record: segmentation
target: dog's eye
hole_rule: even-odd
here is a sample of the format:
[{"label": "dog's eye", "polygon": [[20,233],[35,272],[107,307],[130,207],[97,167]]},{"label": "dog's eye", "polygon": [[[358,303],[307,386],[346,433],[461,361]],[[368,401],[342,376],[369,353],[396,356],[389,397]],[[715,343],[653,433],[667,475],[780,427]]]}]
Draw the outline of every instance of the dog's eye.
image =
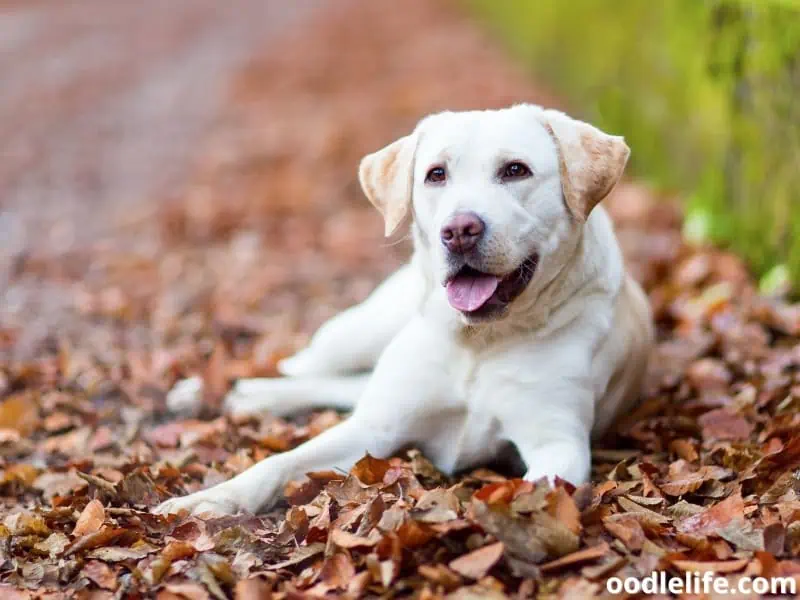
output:
[{"label": "dog's eye", "polygon": [[506,164],[501,171],[501,179],[516,179],[528,177],[532,174],[529,168],[524,164],[520,162],[511,162]]},{"label": "dog's eye", "polygon": [[445,169],[442,167],[433,167],[427,172],[425,180],[426,183],[442,183],[446,181],[447,175]]}]

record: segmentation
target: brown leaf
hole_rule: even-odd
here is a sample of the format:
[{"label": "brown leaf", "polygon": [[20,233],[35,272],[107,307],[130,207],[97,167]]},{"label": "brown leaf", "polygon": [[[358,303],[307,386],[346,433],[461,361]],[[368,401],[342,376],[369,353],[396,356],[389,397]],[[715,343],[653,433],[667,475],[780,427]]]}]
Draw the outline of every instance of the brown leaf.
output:
[{"label": "brown leaf", "polygon": [[22,392],[11,396],[0,402],[0,429],[13,430],[18,432],[24,436],[29,434],[39,423],[38,410],[39,406],[38,402],[33,394],[26,392]]},{"label": "brown leaf", "polygon": [[726,469],[714,466],[704,466],[695,471],[689,464],[682,460],[680,460],[670,465],[670,469],[669,478],[660,484],[660,489],[666,494],[672,496],[681,496],[690,493],[696,492],[704,483],[712,481],[717,482],[731,477],[733,473]]},{"label": "brown leaf", "polygon": [[435,488],[435,489],[425,492],[419,499],[412,514],[415,520],[427,523],[440,523],[453,520],[458,518],[461,505],[455,494],[449,490],[441,488]]},{"label": "brown leaf", "polygon": [[557,519],[576,535],[580,533],[582,529],[579,512],[572,496],[568,494],[565,488],[558,487],[547,494],[548,511],[550,515]]},{"label": "brown leaf", "polygon": [[[381,495],[378,495],[367,504],[363,511],[361,520],[355,533],[360,536],[370,533],[373,528],[377,526],[380,522],[386,509],[386,504]],[[344,516],[340,514],[340,519],[337,519],[337,522]]]},{"label": "brown leaf", "polygon": [[776,555],[783,554],[785,538],[785,527],[780,523],[773,523],[763,528],[755,528],[751,522],[740,519],[735,519],[716,531],[717,535],[734,545],[737,549],[747,551],[766,551]]},{"label": "brown leaf", "polygon": [[502,510],[493,509],[490,505],[474,501],[472,506],[475,517],[480,525],[504,544],[507,554],[527,562],[538,563],[550,558],[556,558],[577,550],[579,543],[579,537],[563,523],[544,512],[532,513],[529,518],[515,517]]},{"label": "brown leaf", "polygon": [[90,551],[86,557],[93,558],[107,562],[122,562],[130,560],[138,560],[143,558],[148,555],[157,551],[156,547],[145,544],[138,544],[132,547],[120,547],[116,546],[100,547]]},{"label": "brown leaf", "polygon": [[692,385],[701,390],[724,389],[730,382],[732,378],[730,372],[722,361],[711,358],[703,358],[694,362],[689,368],[686,373],[687,378]]},{"label": "brown leaf", "polygon": [[715,534],[721,529],[735,520],[744,518],[744,503],[741,494],[737,493],[718,503],[698,514],[687,517],[676,523],[676,528],[683,533],[700,534],[706,535]]},{"label": "brown leaf", "polygon": [[389,462],[385,460],[375,458],[367,453],[363,458],[358,461],[351,470],[351,474],[359,479],[363,483],[367,485],[371,485],[383,482],[384,476],[391,466]]},{"label": "brown leaf", "polygon": [[130,504],[141,506],[152,506],[158,503],[161,499],[156,489],[154,481],[151,478],[143,469],[139,469],[125,476],[115,487],[119,499]]},{"label": "brown leaf", "polygon": [[202,560],[198,561],[196,569],[200,580],[212,596],[218,600],[227,600],[227,596],[220,586],[219,582],[214,571],[206,560]]},{"label": "brown leaf", "polygon": [[412,519],[406,519],[395,531],[402,547],[410,549],[416,548],[422,546],[435,537],[434,531],[427,525],[416,521]]},{"label": "brown leaf", "polygon": [[21,482],[24,486],[31,486],[37,478],[39,474],[39,469],[32,465],[22,463],[20,464],[13,464],[6,467],[2,474],[2,479],[1,483]]},{"label": "brown leaf", "polygon": [[73,531],[73,535],[77,538],[86,535],[99,531],[105,520],[105,510],[102,503],[98,500],[94,499],[88,503],[80,515]]},{"label": "brown leaf", "polygon": [[675,439],[670,442],[670,450],[686,461],[693,462],[698,460],[699,456],[693,444],[688,439]]},{"label": "brown leaf", "polygon": [[349,549],[361,547],[370,547],[374,546],[381,540],[382,536],[379,532],[373,531],[367,536],[362,536],[347,532],[337,528],[331,531],[330,536],[330,541],[337,546]]},{"label": "brown leaf", "polygon": [[607,543],[603,542],[594,546],[577,551],[550,562],[541,565],[540,568],[542,572],[556,571],[568,566],[570,566],[600,559],[610,552],[610,548]]},{"label": "brown leaf", "polygon": [[95,549],[107,545],[127,532],[122,528],[105,527],[96,532],[88,534],[76,540],[68,550],[66,554],[69,555],[85,550]]},{"label": "brown leaf", "polygon": [[343,552],[338,552],[327,558],[319,574],[319,579],[330,587],[330,589],[346,589],[349,583],[355,575],[356,571],[352,561],[349,556]]},{"label": "brown leaf", "polygon": [[172,563],[179,560],[193,556],[196,552],[195,548],[191,544],[184,542],[170,542],[162,551],[158,557],[150,563],[150,582],[153,584],[160,582],[169,569]]},{"label": "brown leaf", "polygon": [[616,498],[620,506],[624,509],[626,513],[634,517],[643,522],[649,523],[660,524],[667,523],[671,521],[670,517],[659,513],[642,506],[623,496]]},{"label": "brown leaf", "polygon": [[315,543],[310,545],[298,547],[287,560],[281,562],[267,567],[270,570],[277,570],[289,567],[303,562],[308,559],[323,553],[325,550],[325,543]]},{"label": "brown leaf", "polygon": [[509,504],[513,499],[521,494],[529,492],[533,490],[533,484],[529,482],[519,479],[507,480],[488,484],[476,491],[473,497],[477,500],[490,505],[495,504]]},{"label": "brown leaf", "polygon": [[683,560],[673,560],[672,564],[679,569],[685,572],[697,572],[702,573],[706,572],[723,573],[730,573],[742,570],[749,563],[749,559],[744,559],[725,561],[711,561],[707,562]]},{"label": "brown leaf", "polygon": [[87,486],[86,481],[80,477],[74,470],[64,473],[44,472],[33,483],[33,487],[41,491],[44,497],[49,500],[54,496],[65,496]]},{"label": "brown leaf", "polygon": [[742,416],[726,408],[721,408],[705,413],[698,418],[698,422],[702,428],[702,433],[704,440],[747,440],[753,431],[753,424]]},{"label": "brown leaf", "polygon": [[437,585],[443,586],[446,590],[451,590],[456,588],[460,585],[462,581],[460,577],[446,566],[442,564],[433,564],[431,565],[420,565],[418,569],[419,573],[426,579]]},{"label": "brown leaf", "polygon": [[102,588],[114,591],[117,587],[117,574],[106,564],[97,560],[93,560],[86,563],[83,568],[82,575],[86,577]]},{"label": "brown leaf", "polygon": [[5,517],[3,523],[13,535],[18,536],[28,535],[43,536],[49,536],[50,530],[41,514],[25,512],[19,512]]},{"label": "brown leaf", "polygon": [[70,539],[64,534],[60,532],[54,532],[48,536],[45,540],[39,542],[34,546],[36,550],[49,554],[51,558],[55,557],[63,553],[70,544]]},{"label": "brown leaf", "polygon": [[610,516],[604,519],[603,524],[608,531],[622,542],[625,546],[631,550],[640,550],[646,538],[644,530],[638,520],[628,514],[620,514]]},{"label": "brown leaf", "polygon": [[368,502],[380,493],[378,485],[368,485],[364,484],[356,477],[351,474],[345,480],[333,482],[327,486],[326,491],[340,506],[345,506],[355,504],[362,504]]},{"label": "brown leaf", "polygon": [[283,493],[291,506],[298,506],[310,503],[326,486],[330,482],[345,479],[342,475],[334,471],[321,471],[307,474],[308,480],[300,482],[295,481],[288,483]]},{"label": "brown leaf", "polygon": [[272,586],[266,581],[258,577],[254,577],[249,579],[243,579],[237,582],[234,591],[234,596],[235,600],[269,600],[272,595]]},{"label": "brown leaf", "polygon": [[483,547],[460,557],[450,562],[449,567],[454,571],[465,577],[478,580],[484,577],[495,564],[499,561],[503,554],[504,548],[502,542],[497,542]]},{"label": "brown leaf", "polygon": [[[163,591],[170,594],[169,600],[177,599],[196,600],[208,600],[209,595],[204,587],[196,583],[187,581],[178,583],[168,583],[163,586]],[[161,595],[159,595],[157,600],[161,600]]]}]

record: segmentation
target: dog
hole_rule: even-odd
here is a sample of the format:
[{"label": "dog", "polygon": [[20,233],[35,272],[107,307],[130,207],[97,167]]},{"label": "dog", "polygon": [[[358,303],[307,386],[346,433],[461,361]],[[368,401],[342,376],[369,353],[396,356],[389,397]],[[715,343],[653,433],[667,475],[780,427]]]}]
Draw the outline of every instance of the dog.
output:
[{"label": "dog", "polygon": [[[353,411],[350,418],[290,451],[271,456],[222,484],[160,504],[158,512],[228,513],[263,510],[279,498],[286,483],[314,470],[348,469],[366,453],[384,457],[414,443],[445,474],[486,463],[511,443],[525,464],[525,480],[559,477],[576,485],[588,481],[591,467],[590,441],[608,430],[617,415],[631,409],[638,399],[653,338],[652,314],[645,293],[626,272],[609,216],[599,204],[621,179],[630,151],[623,139],[554,110],[526,104],[499,110],[436,113],[421,120],[412,133],[363,158],[358,171],[362,190],[383,216],[387,237],[409,223],[415,248],[410,262],[383,282],[364,302],[338,315],[320,327],[307,348],[278,364],[283,378],[239,380],[225,402],[234,415],[265,411],[281,416],[321,406]],[[201,391],[199,379],[180,382],[169,394],[169,405],[178,406]]]}]

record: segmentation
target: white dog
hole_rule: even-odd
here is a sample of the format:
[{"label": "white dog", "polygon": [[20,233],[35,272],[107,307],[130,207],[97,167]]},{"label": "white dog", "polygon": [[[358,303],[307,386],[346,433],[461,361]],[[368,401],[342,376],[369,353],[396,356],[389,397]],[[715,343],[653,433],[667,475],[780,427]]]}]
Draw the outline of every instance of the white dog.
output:
[{"label": "white dog", "polygon": [[[488,461],[507,443],[513,444],[527,467],[526,480],[558,476],[579,485],[590,475],[590,441],[637,400],[653,335],[650,309],[644,293],[626,273],[609,217],[598,204],[621,178],[630,151],[624,141],[559,112],[528,104],[497,111],[447,112],[424,118],[411,134],[362,159],[359,175],[364,192],[384,217],[387,236],[410,220],[416,250],[409,264],[388,278],[367,300],[332,319],[315,334],[309,347],[279,364],[286,378],[241,380],[227,399],[227,409],[237,414],[266,410],[280,416],[319,405],[354,410],[350,418],[293,450],[270,457],[223,484],[160,505],[159,512],[230,513],[242,510],[255,512],[277,499],[286,483],[316,469],[349,469],[365,452],[385,457],[413,443],[447,474]],[[186,380],[170,392],[172,406],[199,392],[199,380]]]}]

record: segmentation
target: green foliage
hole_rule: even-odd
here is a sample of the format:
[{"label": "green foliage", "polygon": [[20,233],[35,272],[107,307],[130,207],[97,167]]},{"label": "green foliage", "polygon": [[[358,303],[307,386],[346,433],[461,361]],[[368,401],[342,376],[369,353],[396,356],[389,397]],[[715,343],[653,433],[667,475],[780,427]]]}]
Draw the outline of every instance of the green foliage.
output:
[{"label": "green foliage", "polygon": [[800,56],[800,1],[796,0],[568,0],[468,0],[537,75],[567,97],[575,111],[609,131],[625,135],[632,148],[632,169],[665,187],[680,190],[689,198],[689,214],[693,219],[695,234],[700,228],[715,241],[728,244],[743,255],[761,273],[780,263],[787,265],[796,289],[800,289]]}]

